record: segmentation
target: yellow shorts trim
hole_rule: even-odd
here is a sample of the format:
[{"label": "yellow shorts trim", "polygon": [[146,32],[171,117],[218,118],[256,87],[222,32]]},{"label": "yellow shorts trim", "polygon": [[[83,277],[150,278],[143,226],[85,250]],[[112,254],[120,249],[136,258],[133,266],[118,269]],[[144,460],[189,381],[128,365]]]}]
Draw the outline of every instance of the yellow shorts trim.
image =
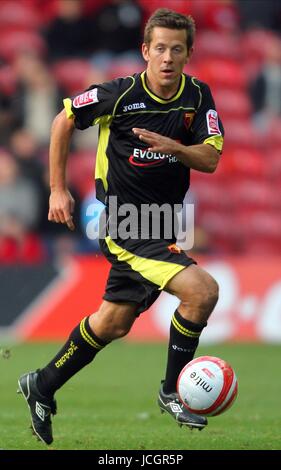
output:
[{"label": "yellow shorts trim", "polygon": [[162,290],[167,284],[175,275],[181,271],[186,268],[186,266],[178,264],[144,258],[136,255],[118,246],[108,235],[105,240],[109,250],[112,254],[116,255],[119,261],[125,262],[129,264],[133,270],[139,273],[146,279],[155,284],[159,286],[159,290]]}]

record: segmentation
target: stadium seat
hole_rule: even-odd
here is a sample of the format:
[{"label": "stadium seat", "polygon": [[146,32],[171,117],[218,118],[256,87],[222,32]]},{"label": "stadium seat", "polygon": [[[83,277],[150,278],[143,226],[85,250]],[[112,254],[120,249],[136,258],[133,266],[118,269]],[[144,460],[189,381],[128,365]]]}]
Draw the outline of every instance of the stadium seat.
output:
[{"label": "stadium seat", "polygon": [[208,83],[211,88],[218,87],[218,88],[239,89],[245,90],[247,83],[247,77],[243,68],[240,63],[230,59],[217,59],[208,59],[198,64],[198,78]]},{"label": "stadium seat", "polygon": [[192,191],[195,195],[195,200],[198,202],[199,210],[221,210],[226,211],[231,210],[231,199],[229,195],[228,187],[221,184],[217,184],[211,177],[208,181],[197,181],[192,184]]},{"label": "stadium seat", "polygon": [[145,64],[142,60],[122,59],[116,59],[112,61],[111,62],[107,71],[107,79],[111,80],[117,77],[123,77],[134,74],[134,73],[138,73],[142,72],[145,68]]},{"label": "stadium seat", "polygon": [[12,0],[2,0],[0,3],[0,26],[1,30],[12,27],[17,29],[30,30],[37,29],[41,26],[42,22],[36,10],[32,8],[32,4],[23,3],[22,1]]},{"label": "stadium seat", "polygon": [[21,3],[25,5],[29,8],[31,8],[39,15],[42,20],[42,24],[44,24],[44,25],[50,21],[55,17],[58,15],[58,10],[59,4],[57,0],[20,0],[20,4]]},{"label": "stadium seat", "polygon": [[272,210],[265,211],[255,211],[251,213],[238,213],[236,217],[236,222],[240,232],[241,242],[244,251],[249,254],[280,254],[281,248],[281,222],[280,211]]},{"label": "stadium seat", "polygon": [[14,71],[12,67],[8,65],[7,65],[0,67],[0,93],[2,93],[6,95],[11,95],[15,92],[16,86],[16,77]]},{"label": "stadium seat", "polygon": [[169,8],[175,10],[180,13],[185,14],[189,14],[191,13],[192,3],[190,0],[189,1],[185,0],[165,0],[165,5],[163,5],[163,0],[138,0],[138,2],[143,8],[147,15],[151,15],[156,9],[166,7],[164,8]]},{"label": "stadium seat", "polygon": [[202,57],[202,60],[206,60],[210,58],[230,59],[237,60],[240,58],[241,54],[239,37],[235,35],[227,33],[217,32],[218,31],[203,30],[202,32],[198,32],[196,39],[196,47],[194,52],[194,56],[195,60]]},{"label": "stadium seat", "polygon": [[238,8],[235,2],[231,1],[212,0],[204,1],[197,1],[195,0],[191,2],[192,8],[191,13],[196,20],[198,30],[213,30],[222,32],[227,31],[236,31],[239,27],[239,13]]},{"label": "stadium seat", "polygon": [[251,102],[249,97],[247,93],[242,90],[213,88],[212,93],[214,97],[217,109],[222,119],[240,119],[250,118],[252,110]]},{"label": "stadium seat", "polygon": [[41,56],[45,55],[47,51],[47,47],[45,42],[42,37],[34,31],[19,30],[17,31],[0,31],[0,57],[5,60],[12,63],[16,56],[23,52],[30,52]]},{"label": "stadium seat", "polygon": [[68,171],[70,183],[75,187],[81,197],[85,197],[89,192],[93,190],[94,182],[95,155],[94,151],[81,151],[79,152],[72,153],[69,159]]},{"label": "stadium seat", "polygon": [[277,185],[276,190],[279,185],[279,189],[280,191],[281,183],[281,155],[280,146],[275,146],[277,147],[271,147],[269,150],[267,155],[268,159],[267,173],[270,179],[272,185],[276,184]]},{"label": "stadium seat", "polygon": [[272,40],[276,37],[274,32],[266,29],[261,29],[255,28],[249,30],[245,32],[241,35],[241,52],[245,62],[250,61],[255,61],[259,64],[262,64],[265,58],[267,50],[270,46]]},{"label": "stadium seat", "polygon": [[210,245],[210,250],[216,253],[223,254],[231,252],[238,252],[240,249],[240,242],[239,231],[234,219],[232,213],[219,213],[216,211],[206,211],[197,218],[199,222],[199,226],[204,229],[208,236]]},{"label": "stadium seat", "polygon": [[93,68],[88,60],[84,59],[62,59],[54,64],[53,71],[55,78],[60,86],[65,90],[67,94],[72,95],[82,91],[87,87],[90,82],[86,83],[88,78],[93,72]]},{"label": "stadium seat", "polygon": [[229,176],[236,179],[241,180],[241,178],[257,181],[263,181],[267,175],[268,169],[268,165],[265,159],[263,154],[256,149],[247,148],[239,147],[235,147],[225,151],[222,160],[221,165],[225,165],[229,171]]},{"label": "stadium seat", "polygon": [[240,42],[241,44],[241,56],[243,67],[248,77],[248,83],[255,79],[261,68],[266,60],[267,53],[271,46],[272,42],[275,41],[278,36],[272,31],[265,29],[252,29],[242,34]]},{"label": "stadium seat", "polygon": [[236,208],[241,213],[248,214],[252,214],[257,211],[265,210],[274,210],[280,208],[280,198],[276,197],[276,193],[270,182],[262,181],[256,181],[248,179],[234,181],[229,187],[229,191],[232,201]]},{"label": "stadium seat", "polygon": [[224,119],[223,123],[225,131],[226,136],[225,140],[228,147],[231,148],[239,146],[245,148],[250,148],[252,149],[259,148],[261,144],[264,144],[264,139],[262,135],[256,130],[249,119],[245,118],[241,119]]},{"label": "stadium seat", "polygon": [[269,130],[266,136],[270,147],[279,147],[280,150],[281,144],[281,118],[279,118],[275,117],[270,123]]}]

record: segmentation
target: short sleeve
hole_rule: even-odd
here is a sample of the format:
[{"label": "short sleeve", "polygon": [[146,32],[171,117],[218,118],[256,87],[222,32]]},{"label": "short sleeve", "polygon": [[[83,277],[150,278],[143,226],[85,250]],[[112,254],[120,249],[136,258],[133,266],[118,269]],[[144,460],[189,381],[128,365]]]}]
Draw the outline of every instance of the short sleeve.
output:
[{"label": "short sleeve", "polygon": [[83,92],[71,98],[64,99],[64,105],[68,118],[74,118],[75,127],[82,130],[87,128],[99,122],[99,118],[106,116],[112,116],[118,99],[122,94],[124,86],[126,86],[125,79],[114,79],[113,81],[91,86]]},{"label": "short sleeve", "polygon": [[199,89],[199,105],[191,128],[192,134],[192,144],[200,144],[204,143],[212,145],[220,152],[222,152],[224,132],[223,126],[216,110],[215,104],[209,86],[203,82],[197,81],[197,85]]}]

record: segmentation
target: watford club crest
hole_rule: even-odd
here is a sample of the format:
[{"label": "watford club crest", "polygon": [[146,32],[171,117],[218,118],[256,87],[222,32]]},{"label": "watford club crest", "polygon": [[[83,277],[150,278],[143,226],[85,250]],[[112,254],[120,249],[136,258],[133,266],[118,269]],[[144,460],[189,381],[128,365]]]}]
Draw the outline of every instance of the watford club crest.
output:
[{"label": "watford club crest", "polygon": [[179,254],[182,252],[182,249],[178,246],[176,244],[172,244],[168,246],[168,250],[172,253]]},{"label": "watford club crest", "polygon": [[186,112],[188,113],[184,113],[184,124],[187,130],[189,130],[193,121],[195,113],[196,112]]}]

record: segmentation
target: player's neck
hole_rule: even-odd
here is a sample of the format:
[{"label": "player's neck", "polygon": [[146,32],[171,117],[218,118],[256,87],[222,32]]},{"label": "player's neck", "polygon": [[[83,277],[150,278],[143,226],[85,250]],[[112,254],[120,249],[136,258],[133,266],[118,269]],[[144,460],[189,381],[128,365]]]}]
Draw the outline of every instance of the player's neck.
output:
[{"label": "player's neck", "polygon": [[162,85],[158,80],[154,78],[152,74],[150,74],[149,70],[146,70],[145,77],[146,84],[150,91],[157,96],[164,99],[170,99],[176,94],[179,89],[182,80],[181,75],[178,79],[178,81],[170,85]]}]

